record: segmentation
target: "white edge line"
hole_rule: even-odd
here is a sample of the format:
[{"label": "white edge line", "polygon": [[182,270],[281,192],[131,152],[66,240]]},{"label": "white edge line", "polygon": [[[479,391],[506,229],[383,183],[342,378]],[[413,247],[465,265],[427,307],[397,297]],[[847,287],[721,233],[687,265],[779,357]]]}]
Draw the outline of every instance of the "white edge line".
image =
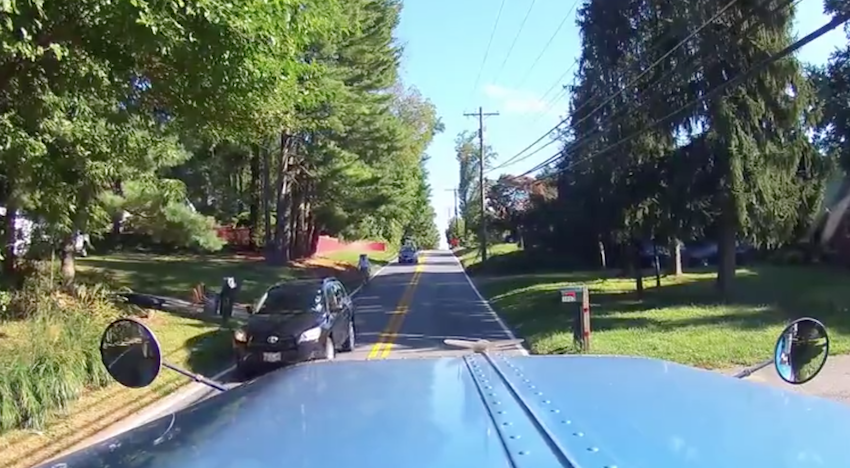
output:
[{"label": "white edge line", "polygon": [[[507,325],[498,314],[489,302],[480,292],[466,271],[461,261],[454,251],[449,250],[452,256],[455,260],[460,268],[469,284],[485,308],[495,319],[509,339],[516,340],[517,336]],[[521,344],[517,344],[516,347],[524,356],[528,356],[531,353]]]},{"label": "white edge line", "polygon": [[[117,421],[90,438],[91,442],[72,451],[65,451],[51,459],[54,459],[87,448],[145,424],[168,414],[173,413],[172,409],[184,401],[205,390],[211,389],[202,383],[193,382],[166,397],[140,410],[133,416]],[[212,381],[218,381],[236,369],[234,364],[226,369],[211,377]],[[379,275],[389,266],[395,262],[397,256],[391,259],[379,269],[370,275],[370,279]],[[355,296],[363,289],[363,283],[351,292],[349,296]]]}]

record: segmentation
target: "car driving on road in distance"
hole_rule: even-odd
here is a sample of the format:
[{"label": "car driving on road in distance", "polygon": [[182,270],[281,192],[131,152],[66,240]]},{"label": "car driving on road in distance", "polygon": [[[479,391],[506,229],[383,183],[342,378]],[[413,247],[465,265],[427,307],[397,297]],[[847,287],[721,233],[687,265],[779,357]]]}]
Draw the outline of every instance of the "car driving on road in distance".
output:
[{"label": "car driving on road in distance", "polygon": [[233,341],[237,370],[246,377],[258,371],[296,362],[318,359],[333,359],[337,351],[351,351],[355,343],[354,320],[354,305],[343,284],[334,278],[289,281],[277,284],[268,289],[254,307],[249,308],[250,317],[245,325],[234,332]]},{"label": "car driving on road in distance", "polygon": [[419,263],[418,250],[415,245],[411,244],[405,244],[401,249],[399,253],[399,260],[398,260],[400,264],[415,264]]}]

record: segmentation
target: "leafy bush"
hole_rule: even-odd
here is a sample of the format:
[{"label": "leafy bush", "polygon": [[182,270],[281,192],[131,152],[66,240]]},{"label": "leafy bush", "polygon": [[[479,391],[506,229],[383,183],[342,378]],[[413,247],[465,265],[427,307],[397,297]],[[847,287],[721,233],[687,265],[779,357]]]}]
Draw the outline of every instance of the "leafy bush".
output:
[{"label": "leafy bush", "polygon": [[782,265],[801,265],[806,263],[806,254],[800,248],[786,248],[774,252],[768,258],[771,263]]},{"label": "leafy bush", "polygon": [[28,279],[21,290],[8,293],[8,304],[0,316],[0,329],[5,333],[0,342],[0,433],[17,428],[41,428],[49,414],[63,411],[88,388],[100,388],[109,383],[109,377],[100,362],[99,341],[103,328],[122,313],[111,303],[109,290],[101,286],[78,286],[74,295],[62,294],[52,282],[51,277],[42,271]]}]

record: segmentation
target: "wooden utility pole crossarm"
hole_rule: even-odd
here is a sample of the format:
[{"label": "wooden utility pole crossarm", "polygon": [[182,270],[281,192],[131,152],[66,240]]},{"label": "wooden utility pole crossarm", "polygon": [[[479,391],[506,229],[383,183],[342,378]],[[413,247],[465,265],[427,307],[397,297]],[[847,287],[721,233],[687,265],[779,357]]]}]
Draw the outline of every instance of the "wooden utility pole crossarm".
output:
[{"label": "wooden utility pole crossarm", "polygon": [[478,116],[479,126],[479,172],[480,194],[480,230],[479,234],[480,240],[481,257],[482,261],[487,261],[486,216],[485,208],[486,204],[485,198],[486,192],[484,181],[484,173],[485,155],[484,153],[483,120],[485,116],[498,116],[499,112],[493,112],[485,113],[480,106],[477,113],[464,113],[464,116]]}]

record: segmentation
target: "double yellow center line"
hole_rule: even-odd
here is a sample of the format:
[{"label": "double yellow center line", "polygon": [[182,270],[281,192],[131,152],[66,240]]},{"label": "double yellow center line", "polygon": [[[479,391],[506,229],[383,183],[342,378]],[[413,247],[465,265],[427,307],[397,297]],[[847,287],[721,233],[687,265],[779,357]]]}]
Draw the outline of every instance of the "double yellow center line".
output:
[{"label": "double yellow center line", "polygon": [[367,359],[383,359],[389,356],[394,341],[397,337],[402,325],[405,316],[409,311],[409,306],[412,301],[414,292],[421,276],[423,256],[420,254],[420,262],[416,267],[412,278],[410,282],[407,286],[402,297],[394,310],[391,314],[387,325],[372,348]]}]

